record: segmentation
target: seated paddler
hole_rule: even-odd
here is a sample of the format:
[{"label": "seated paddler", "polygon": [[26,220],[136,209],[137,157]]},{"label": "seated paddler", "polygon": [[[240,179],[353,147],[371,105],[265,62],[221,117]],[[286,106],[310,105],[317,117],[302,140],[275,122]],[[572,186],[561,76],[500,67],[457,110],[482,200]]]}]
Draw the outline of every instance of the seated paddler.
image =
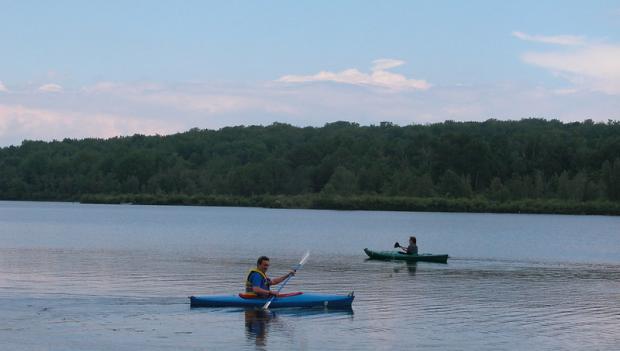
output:
[{"label": "seated paddler", "polygon": [[409,239],[409,245],[406,247],[396,244],[399,245],[394,247],[400,247],[402,251],[401,253],[406,254],[413,255],[417,255],[418,253],[417,241],[415,236],[411,236]]},{"label": "seated paddler", "polygon": [[245,290],[246,294],[254,294],[261,297],[279,296],[279,293],[270,290],[270,286],[276,285],[282,282],[290,276],[296,274],[293,270],[282,276],[271,279],[266,274],[270,264],[269,258],[265,256],[258,257],[256,268],[251,269],[248,274],[246,280],[246,288]]}]

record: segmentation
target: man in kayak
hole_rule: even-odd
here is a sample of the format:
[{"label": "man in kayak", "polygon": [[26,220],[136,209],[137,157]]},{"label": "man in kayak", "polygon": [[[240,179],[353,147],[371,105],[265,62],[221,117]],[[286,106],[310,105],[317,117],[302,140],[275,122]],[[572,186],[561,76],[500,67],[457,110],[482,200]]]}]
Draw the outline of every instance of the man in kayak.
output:
[{"label": "man in kayak", "polygon": [[415,236],[411,236],[409,239],[409,243],[408,247],[405,248],[405,247],[399,245],[404,254],[412,254],[417,255],[418,253],[418,248],[416,242],[416,238]]},{"label": "man in kayak", "polygon": [[280,295],[276,292],[270,291],[270,286],[279,284],[280,283],[290,276],[295,274],[295,272],[291,271],[283,276],[272,279],[268,278],[266,274],[270,264],[269,258],[265,256],[260,256],[257,261],[257,267],[250,270],[246,279],[246,287],[245,292],[249,294],[255,294],[262,297],[276,296]]}]

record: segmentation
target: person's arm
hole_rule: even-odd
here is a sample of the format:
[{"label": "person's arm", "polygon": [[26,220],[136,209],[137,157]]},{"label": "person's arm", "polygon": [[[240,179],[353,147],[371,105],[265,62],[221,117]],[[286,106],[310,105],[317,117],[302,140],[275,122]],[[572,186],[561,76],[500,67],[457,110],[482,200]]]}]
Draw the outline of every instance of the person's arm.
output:
[{"label": "person's arm", "polygon": [[290,276],[295,274],[295,272],[294,271],[290,271],[290,272],[280,277],[275,278],[271,280],[271,285],[276,285],[280,283]]},{"label": "person's arm", "polygon": [[270,290],[263,289],[258,286],[253,286],[252,288],[253,292],[257,294],[257,295],[272,296],[279,296],[279,293],[270,291]]},{"label": "person's arm", "polygon": [[402,247],[401,245],[401,249],[403,250],[403,253],[408,254],[412,254],[413,252],[413,251],[410,246],[406,247]]},{"label": "person's arm", "polygon": [[250,277],[248,278],[252,286],[252,291],[258,295],[261,296],[277,295],[278,294],[274,294],[268,289],[261,288],[263,278],[257,273],[253,272],[255,273],[251,273]]}]

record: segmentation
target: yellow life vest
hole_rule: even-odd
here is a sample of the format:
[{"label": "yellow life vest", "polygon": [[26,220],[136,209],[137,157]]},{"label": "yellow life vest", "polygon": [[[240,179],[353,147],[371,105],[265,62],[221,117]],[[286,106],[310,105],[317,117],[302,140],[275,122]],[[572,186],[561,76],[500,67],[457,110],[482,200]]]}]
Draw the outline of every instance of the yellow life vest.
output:
[{"label": "yellow life vest", "polygon": [[253,287],[251,281],[250,282],[250,277],[253,273],[257,273],[261,275],[266,282],[267,289],[268,291],[271,281],[263,272],[255,268],[252,269],[250,269],[246,278],[245,285],[245,292],[249,294],[255,294],[255,293],[252,288]]}]

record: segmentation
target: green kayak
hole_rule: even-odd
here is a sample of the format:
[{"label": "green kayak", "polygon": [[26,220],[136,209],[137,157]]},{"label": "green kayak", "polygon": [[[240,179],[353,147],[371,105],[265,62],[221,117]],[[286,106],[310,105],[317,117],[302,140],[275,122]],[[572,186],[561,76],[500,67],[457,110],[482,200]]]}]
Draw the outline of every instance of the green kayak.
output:
[{"label": "green kayak", "polygon": [[369,257],[370,259],[387,260],[403,260],[412,262],[416,262],[421,261],[428,262],[447,263],[448,255],[446,254],[429,254],[425,253],[421,254],[413,255],[402,253],[395,251],[373,251],[366,248],[365,247],[364,251]]}]

